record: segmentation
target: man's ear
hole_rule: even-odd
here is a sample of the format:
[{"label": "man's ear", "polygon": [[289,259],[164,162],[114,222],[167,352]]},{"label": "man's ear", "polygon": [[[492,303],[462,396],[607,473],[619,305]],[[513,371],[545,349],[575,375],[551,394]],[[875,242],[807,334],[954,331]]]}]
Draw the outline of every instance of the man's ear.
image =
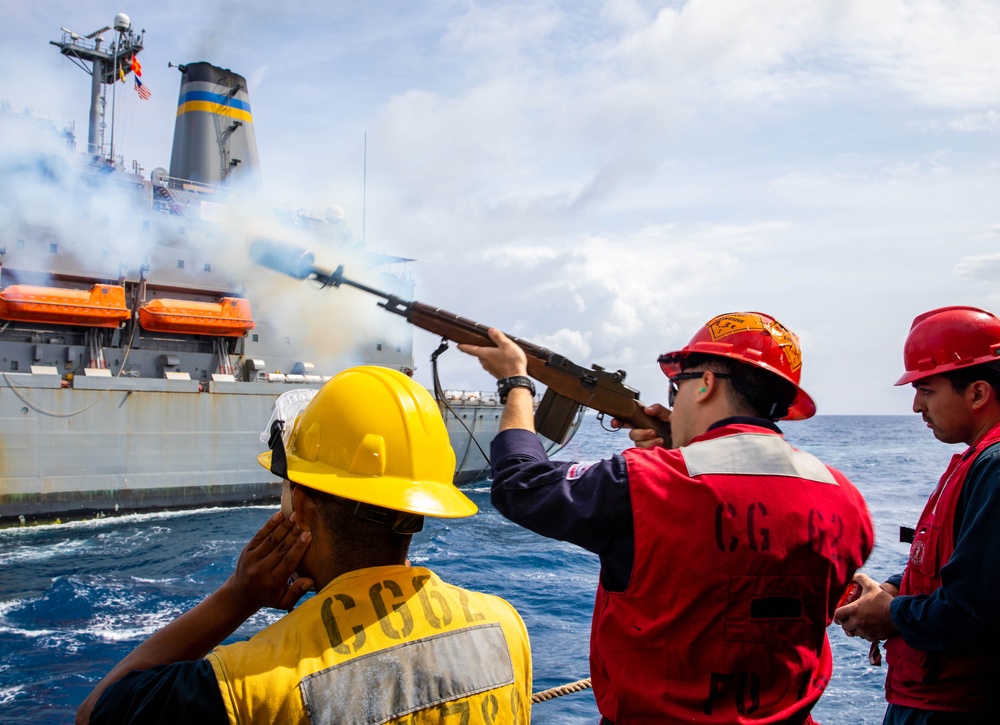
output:
[{"label": "man's ear", "polygon": [[702,375],[702,379],[700,380],[701,386],[698,390],[697,395],[702,396],[709,392],[709,388],[711,388],[714,394],[719,379],[715,376],[715,372],[712,370],[705,370]]},{"label": "man's ear", "polygon": [[978,409],[992,402],[992,403],[1000,405],[1000,403],[992,386],[986,381],[979,380],[972,383],[966,391],[969,402],[973,409]]},{"label": "man's ear", "polygon": [[296,519],[295,524],[304,531],[312,531],[317,519],[317,509],[311,497],[302,490],[306,487],[297,484],[292,491],[292,503]]}]

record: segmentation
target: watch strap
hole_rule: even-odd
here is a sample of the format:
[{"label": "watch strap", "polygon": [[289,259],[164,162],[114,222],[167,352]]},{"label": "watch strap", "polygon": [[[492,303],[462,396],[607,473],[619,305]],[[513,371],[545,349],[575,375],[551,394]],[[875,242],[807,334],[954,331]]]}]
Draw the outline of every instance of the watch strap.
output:
[{"label": "watch strap", "polygon": [[498,379],[497,384],[497,390],[501,404],[505,404],[508,396],[509,392],[515,388],[522,387],[528,389],[533,397],[536,391],[533,382],[528,376],[518,375]]}]

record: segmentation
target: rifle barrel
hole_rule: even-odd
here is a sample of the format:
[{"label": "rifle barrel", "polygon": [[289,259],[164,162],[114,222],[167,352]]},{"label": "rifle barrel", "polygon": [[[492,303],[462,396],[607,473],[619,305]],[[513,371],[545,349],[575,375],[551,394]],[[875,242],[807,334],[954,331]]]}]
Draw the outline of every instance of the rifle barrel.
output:
[{"label": "rifle barrel", "polygon": [[[390,312],[402,316],[413,325],[457,343],[485,346],[494,346],[488,335],[489,327],[481,323],[417,301],[407,300],[343,276],[343,265],[338,266],[333,272],[316,266],[314,255],[305,249],[265,239],[257,239],[250,246],[249,255],[256,263],[300,280],[315,279],[325,286],[339,287],[346,284],[385,300],[377,304]],[[524,350],[528,358],[529,374],[560,395],[583,405],[587,405],[637,427],[656,429],[661,436],[669,440],[669,424],[649,417],[645,413],[637,391],[623,384],[624,371],[610,372],[596,366],[585,369],[544,348],[513,336],[507,336]]]}]

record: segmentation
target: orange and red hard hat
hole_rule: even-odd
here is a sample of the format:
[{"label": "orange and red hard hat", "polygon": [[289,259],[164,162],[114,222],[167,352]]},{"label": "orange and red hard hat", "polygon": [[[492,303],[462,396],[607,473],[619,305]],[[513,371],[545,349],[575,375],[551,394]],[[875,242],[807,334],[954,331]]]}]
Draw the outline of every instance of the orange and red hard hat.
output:
[{"label": "orange and red hard hat", "polygon": [[816,412],[815,402],[800,386],[802,355],[797,336],[772,317],[761,312],[735,312],[717,316],[701,327],[683,349],[661,355],[659,359],[662,370],[668,377],[680,372],[685,357],[692,354],[703,354],[724,357],[768,371],[796,386],[797,395],[783,419],[800,420],[812,417]]},{"label": "orange and red hard hat", "polygon": [[1000,319],[985,310],[967,306],[948,306],[925,312],[914,319],[904,345],[903,353],[905,373],[894,385],[902,385],[938,374],[1000,359]]}]

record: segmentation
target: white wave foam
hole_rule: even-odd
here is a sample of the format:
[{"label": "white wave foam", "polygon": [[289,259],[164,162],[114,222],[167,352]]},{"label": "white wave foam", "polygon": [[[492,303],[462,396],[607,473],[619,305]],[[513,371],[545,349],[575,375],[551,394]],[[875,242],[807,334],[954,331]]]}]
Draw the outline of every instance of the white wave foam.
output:
[{"label": "white wave foam", "polygon": [[143,626],[124,627],[124,626],[107,627],[96,624],[78,631],[76,634],[113,643],[131,641],[144,640],[160,629],[175,617],[169,617],[161,619],[149,617]]},{"label": "white wave foam", "polygon": [[8,704],[14,700],[20,692],[22,692],[24,688],[21,684],[13,687],[2,689],[0,689],[0,705]]},{"label": "white wave foam", "polygon": [[[48,532],[55,530],[75,530],[100,528],[132,523],[174,519],[179,517],[208,515],[215,514],[221,511],[231,511],[233,507],[210,507],[208,508],[174,511],[161,511],[120,515],[81,520],[55,524],[42,524],[12,528],[0,529],[0,541],[10,538]],[[239,508],[250,510],[273,510],[277,507],[273,505],[254,505]]]},{"label": "white wave foam", "polygon": [[36,639],[46,637],[51,637],[63,634],[60,630],[42,629],[24,629],[19,627],[5,626],[0,626],[0,633],[18,635],[23,637]]},{"label": "white wave foam", "polygon": [[88,544],[85,540],[74,540],[68,539],[43,546],[26,545],[9,549],[0,554],[0,566],[24,562],[40,562],[52,559],[71,556],[87,548]]},{"label": "white wave foam", "polygon": [[18,610],[27,600],[19,599],[10,599],[12,600],[0,601],[0,619],[6,616],[9,612]]},{"label": "white wave foam", "polygon": [[146,578],[133,576],[132,581],[142,584],[169,584],[178,581],[177,578],[173,578],[171,577],[155,579],[151,578]]}]

